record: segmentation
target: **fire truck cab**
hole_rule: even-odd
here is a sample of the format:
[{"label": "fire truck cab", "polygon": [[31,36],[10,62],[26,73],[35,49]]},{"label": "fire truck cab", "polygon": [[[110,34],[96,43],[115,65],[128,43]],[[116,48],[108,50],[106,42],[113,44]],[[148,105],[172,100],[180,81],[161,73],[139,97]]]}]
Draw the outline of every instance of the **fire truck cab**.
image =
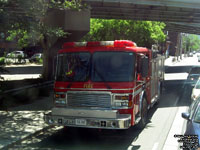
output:
[{"label": "fire truck cab", "polygon": [[133,125],[137,124],[139,128],[144,128],[147,122],[147,117],[148,109],[154,105],[159,100],[162,83],[164,79],[164,56],[158,55],[155,51],[142,47],[138,47],[134,42],[126,40],[117,40],[113,41],[87,42],[69,42],[64,44],[61,50],[59,50],[57,57],[57,66],[54,87],[54,106],[51,112],[44,115],[45,122],[51,125],[55,125],[90,128],[117,129],[127,129]]}]

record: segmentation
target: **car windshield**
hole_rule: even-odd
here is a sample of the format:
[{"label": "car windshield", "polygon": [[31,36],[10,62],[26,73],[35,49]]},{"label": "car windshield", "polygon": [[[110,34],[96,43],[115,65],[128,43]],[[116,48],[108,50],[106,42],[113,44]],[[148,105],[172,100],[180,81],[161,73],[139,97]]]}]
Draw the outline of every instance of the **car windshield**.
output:
[{"label": "car windshield", "polygon": [[195,67],[197,68],[192,68],[190,72],[190,74],[200,74],[200,67]]},{"label": "car windshield", "polygon": [[198,80],[195,86],[196,89],[200,89],[200,80]]},{"label": "car windshield", "polygon": [[197,109],[197,110],[194,117],[194,122],[199,123],[200,123],[200,104],[199,104],[196,109]]}]

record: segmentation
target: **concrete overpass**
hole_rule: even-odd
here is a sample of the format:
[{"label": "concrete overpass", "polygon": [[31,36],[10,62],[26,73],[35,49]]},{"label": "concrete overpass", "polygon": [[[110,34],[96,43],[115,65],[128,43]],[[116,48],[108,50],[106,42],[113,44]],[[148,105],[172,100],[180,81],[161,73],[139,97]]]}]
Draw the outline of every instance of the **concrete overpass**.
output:
[{"label": "concrete overpass", "polygon": [[117,19],[143,20],[156,21],[162,21],[166,23],[167,25],[166,29],[180,32],[196,34],[200,34],[200,1],[198,0],[82,0],[83,3],[85,3],[90,6],[91,10],[91,18]]}]

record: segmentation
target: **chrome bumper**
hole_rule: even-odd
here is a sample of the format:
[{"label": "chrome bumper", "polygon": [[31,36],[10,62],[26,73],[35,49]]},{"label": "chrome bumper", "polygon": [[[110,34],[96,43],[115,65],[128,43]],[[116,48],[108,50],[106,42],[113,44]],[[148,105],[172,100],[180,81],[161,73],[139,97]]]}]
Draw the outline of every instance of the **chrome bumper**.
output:
[{"label": "chrome bumper", "polygon": [[[103,117],[100,115],[96,117],[88,117],[84,115],[85,116],[75,116],[63,115],[63,113],[59,114],[54,114],[53,112],[48,114],[44,114],[44,119],[47,124],[52,125],[68,126],[75,127],[93,128],[110,129],[128,129],[131,125],[131,115],[129,114],[117,114],[117,112],[115,111],[105,111],[108,113],[107,116],[111,113],[111,114],[116,113],[116,115],[113,119],[112,117]],[[102,111],[98,110],[99,114],[103,113],[105,116],[105,112],[103,109]],[[94,109],[94,114],[97,113]],[[71,113],[72,109],[71,111],[70,109],[70,115]],[[89,110],[90,112],[93,110]],[[75,111],[77,111],[76,109]],[[113,116],[112,114],[111,116]]]}]

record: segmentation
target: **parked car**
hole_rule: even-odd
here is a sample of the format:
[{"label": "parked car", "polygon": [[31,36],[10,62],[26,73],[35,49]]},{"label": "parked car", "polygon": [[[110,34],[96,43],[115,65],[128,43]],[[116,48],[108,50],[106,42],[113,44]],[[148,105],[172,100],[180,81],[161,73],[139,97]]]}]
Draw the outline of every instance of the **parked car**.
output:
[{"label": "parked car", "polygon": [[7,54],[7,57],[12,58],[18,58],[20,56],[23,58],[27,57],[26,56],[26,54],[22,51],[14,51],[12,52]]},{"label": "parked car", "polygon": [[200,61],[200,54],[197,55],[198,61],[199,63]]},{"label": "parked car", "polygon": [[185,84],[186,84],[186,86],[190,87],[194,87],[196,83],[200,76],[200,66],[195,66],[194,68],[193,66],[189,73]]},{"label": "parked car", "polygon": [[36,62],[40,59],[42,58],[43,54],[41,53],[37,53],[33,55],[29,60],[29,62]]},{"label": "parked car", "polygon": [[188,55],[188,57],[193,57],[193,53],[190,52]]},{"label": "parked car", "polygon": [[194,87],[192,90],[191,99],[193,101],[197,99],[200,95],[200,78],[199,78]]},{"label": "parked car", "polygon": [[187,120],[186,129],[185,133],[183,134],[188,135],[197,135],[198,137],[198,143],[197,143],[199,147],[200,139],[200,98],[198,98],[195,102],[194,100],[190,107],[187,113],[186,112],[182,113],[182,117]]}]

